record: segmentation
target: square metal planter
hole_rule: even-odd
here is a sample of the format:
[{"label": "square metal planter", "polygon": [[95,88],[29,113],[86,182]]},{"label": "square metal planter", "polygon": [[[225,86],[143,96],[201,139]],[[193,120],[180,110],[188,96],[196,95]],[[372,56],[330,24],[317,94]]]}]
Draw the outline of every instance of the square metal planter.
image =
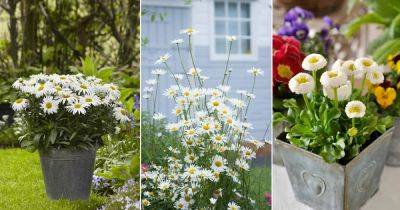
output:
[{"label": "square metal planter", "polygon": [[358,209],[371,197],[379,190],[380,179],[387,156],[391,140],[393,128],[380,136],[363,150],[358,156],[345,165],[336,163],[330,164],[325,162],[322,157],[286,142],[277,138],[275,143],[281,150],[281,155],[297,200],[315,209],[322,210],[353,210]]},{"label": "square metal planter", "polygon": [[394,128],[393,132],[391,146],[390,144],[388,155],[386,162],[387,165],[394,167],[400,167],[400,117],[396,117],[394,120]]}]

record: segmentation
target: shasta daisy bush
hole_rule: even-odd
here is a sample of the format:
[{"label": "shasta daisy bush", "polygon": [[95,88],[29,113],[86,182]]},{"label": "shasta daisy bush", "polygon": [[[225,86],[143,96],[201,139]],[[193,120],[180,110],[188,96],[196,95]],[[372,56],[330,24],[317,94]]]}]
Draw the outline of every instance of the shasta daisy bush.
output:
[{"label": "shasta daisy bush", "polygon": [[101,144],[101,135],[114,133],[115,128],[118,123],[126,123],[130,121],[130,117],[128,113],[122,106],[119,101],[120,93],[117,86],[113,84],[102,83],[102,80],[92,76],[87,77],[81,74],[71,75],[61,75],[55,74],[49,75],[43,74],[31,75],[28,79],[19,78],[12,86],[18,91],[19,98],[12,104],[13,109],[18,112],[21,119],[23,134],[20,138],[21,146],[29,150],[68,147],[86,148],[95,146]]},{"label": "shasta daisy bush", "polygon": [[[142,171],[142,205],[146,209],[250,209],[255,209],[256,203],[250,196],[250,163],[256,156],[255,151],[265,144],[247,136],[252,126],[247,120],[247,115],[251,101],[255,99],[254,90],[256,79],[264,73],[258,68],[251,68],[248,72],[253,83],[251,91],[237,90],[237,97],[231,97],[229,82],[231,72],[229,68],[229,52],[222,82],[215,88],[206,88],[207,77],[195,63],[191,47],[192,36],[198,31],[191,29],[187,29],[180,32],[187,35],[188,41],[191,67],[187,67],[181,62],[182,72],[178,73],[172,72],[168,65],[169,55],[161,56],[155,63],[161,67],[151,72],[155,78],[146,81],[143,98],[153,119],[146,121],[151,125],[143,125],[143,128],[158,126],[166,121],[166,115],[157,111],[157,96],[160,78],[169,74],[176,83],[162,93],[176,104],[171,113],[177,118],[176,122],[166,122],[165,131],[176,137],[176,145],[159,148],[167,153],[158,164],[151,164]],[[143,144],[152,147],[157,144],[160,138],[155,131],[153,136],[145,135],[148,139],[143,139]],[[176,46],[180,58],[182,58],[180,50],[184,40],[178,39],[171,42]],[[227,36],[227,42],[231,45],[235,41],[235,37]]]},{"label": "shasta daisy bush", "polygon": [[[274,122],[287,121],[291,125],[286,128],[287,133],[286,138],[290,143],[322,156],[324,160],[330,163],[335,162],[345,163],[359,154],[365,144],[374,140],[373,133],[379,132],[382,133],[392,125],[392,119],[389,117],[380,118],[374,110],[369,105],[370,103],[369,98],[375,87],[380,85],[383,81],[384,77],[376,62],[368,58],[359,58],[355,60],[337,60],[330,69],[323,71],[320,77],[317,76],[317,72],[327,68],[327,61],[321,54],[310,54],[303,61],[302,66],[305,71],[311,72],[311,74],[305,72],[297,74],[289,80],[289,89],[296,94],[302,95],[305,105],[305,109],[301,108],[297,103],[295,99],[289,99],[284,101],[284,105],[288,110],[287,114],[274,113]],[[319,78],[320,83],[317,82]]]}]

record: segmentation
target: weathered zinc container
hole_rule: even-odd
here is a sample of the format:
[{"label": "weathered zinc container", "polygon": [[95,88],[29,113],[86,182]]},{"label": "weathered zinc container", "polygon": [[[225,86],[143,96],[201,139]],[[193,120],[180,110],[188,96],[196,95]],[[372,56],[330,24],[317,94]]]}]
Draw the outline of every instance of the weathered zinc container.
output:
[{"label": "weathered zinc container", "polygon": [[[279,145],[280,144],[276,144],[275,141],[273,143],[273,164],[279,165],[282,166],[284,165],[283,160],[281,156],[281,151]],[[287,125],[288,124],[284,122],[280,122],[282,123],[279,123],[273,127],[273,134],[274,140],[277,138],[280,133],[284,132],[285,128]]]},{"label": "weathered zinc container", "polygon": [[56,200],[60,199],[79,200],[88,200],[90,193],[95,161],[96,153],[96,148],[91,148],[87,150],[78,149],[74,150],[66,149],[56,149],[54,148],[47,151],[40,151],[40,158],[47,196],[51,199]]},{"label": "weathered zinc container", "polygon": [[399,167],[400,165],[400,117],[396,117],[394,123],[394,128],[392,137],[392,141],[389,148],[388,157],[387,156],[386,164],[390,166]]},{"label": "weathered zinc container", "polygon": [[278,138],[275,142],[281,147],[281,154],[291,183],[297,200],[315,209],[322,210],[354,210],[358,209],[370,198],[377,192],[380,183],[380,179],[387,156],[393,130],[393,127],[379,137],[369,145],[355,158],[345,165],[336,163],[330,164],[325,162],[320,156],[290,144]]}]

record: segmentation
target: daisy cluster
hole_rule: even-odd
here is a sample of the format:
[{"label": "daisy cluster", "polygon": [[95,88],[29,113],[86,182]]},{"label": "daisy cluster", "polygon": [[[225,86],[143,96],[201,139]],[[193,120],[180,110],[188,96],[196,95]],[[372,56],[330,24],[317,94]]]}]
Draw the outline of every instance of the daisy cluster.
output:
[{"label": "daisy cluster", "polygon": [[[354,90],[358,88],[361,93],[365,92],[370,93],[373,87],[384,82],[384,77],[383,73],[375,61],[369,58],[357,58],[359,59],[346,61],[338,60],[332,65],[331,70],[324,71],[319,79],[322,86],[323,94],[328,98],[336,103],[343,101],[349,100]],[[312,75],[307,73],[300,73],[294,76],[289,82],[289,87],[292,92],[298,94],[308,94],[316,90],[316,72],[321,69],[325,68],[327,64],[327,60],[320,54],[309,54],[304,60],[302,64],[303,69],[312,72]],[[366,108],[363,102],[357,100],[348,102],[346,106],[346,113],[349,118],[360,118],[364,116]],[[361,86],[356,84],[357,80],[361,82]],[[306,96],[304,100],[308,100]]]},{"label": "daisy cluster", "polygon": [[112,107],[113,111],[113,116],[122,123],[130,121],[129,115],[119,102],[120,92],[118,86],[111,84],[104,84],[101,79],[91,76],[87,77],[82,74],[70,75],[64,75],[52,74],[53,75],[40,74],[36,75],[32,75],[27,79],[21,78],[14,82],[12,87],[18,90],[24,97],[19,98],[12,104],[12,108],[16,111],[24,111],[34,107],[39,107],[40,112],[45,115],[51,115],[60,112],[67,112],[73,115],[85,115],[91,109],[102,106]]},{"label": "daisy cluster", "polygon": [[[159,78],[169,72],[176,83],[162,93],[176,104],[171,113],[178,120],[166,124],[165,129],[169,132],[179,136],[178,142],[179,146],[166,148],[169,152],[162,166],[152,165],[142,172],[142,189],[143,193],[142,202],[143,206],[150,206],[161,201],[172,203],[173,207],[177,209],[219,208],[224,207],[231,210],[240,209],[242,204],[248,206],[252,205],[256,202],[248,196],[248,191],[242,187],[246,186],[244,176],[249,171],[251,162],[256,156],[255,151],[264,145],[264,143],[247,137],[252,126],[246,118],[250,102],[255,98],[253,91],[239,90],[235,93],[240,97],[230,97],[231,89],[229,85],[223,82],[217,88],[205,88],[205,82],[208,77],[198,68],[193,67],[179,74],[172,73],[168,68],[167,63],[169,56],[162,56],[155,64],[165,64],[166,70],[157,69],[152,72],[156,79],[146,81],[145,93],[144,97],[149,100],[156,97]],[[248,72],[255,82],[255,78],[263,74],[262,70],[252,67]],[[166,116],[153,110],[153,121],[163,121]],[[188,29],[181,32],[191,36],[195,30]],[[226,37],[229,43],[235,41],[234,37]],[[184,40],[175,41],[171,42],[179,46]]]}]

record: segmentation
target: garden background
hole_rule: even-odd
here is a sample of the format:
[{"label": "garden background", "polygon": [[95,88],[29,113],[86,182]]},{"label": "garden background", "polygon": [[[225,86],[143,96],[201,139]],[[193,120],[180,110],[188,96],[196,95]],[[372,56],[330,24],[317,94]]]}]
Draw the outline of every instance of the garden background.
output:
[{"label": "garden background", "polygon": [[[106,208],[114,208],[119,205],[125,205],[114,201],[119,197],[129,196],[135,200],[138,195],[137,181],[139,168],[139,105],[138,96],[139,92],[140,14],[140,5],[139,0],[120,0],[116,1],[106,0],[72,0],[47,0],[43,1],[33,0],[2,0],[0,4],[0,135],[0,173],[0,209],[95,209],[107,203]],[[21,149],[18,140],[19,135],[18,116],[14,116],[10,105],[16,98],[16,93],[11,87],[12,83],[20,77],[25,77],[39,73],[46,73],[69,74],[82,73],[99,77],[105,81],[115,83],[122,87],[121,92],[121,101],[135,117],[135,122],[128,128],[124,128],[116,135],[102,137],[106,145],[98,151],[94,183],[95,191],[88,202],[51,201],[47,199],[40,169],[38,152],[30,153]],[[123,185],[127,186],[128,191],[118,190]]]}]

